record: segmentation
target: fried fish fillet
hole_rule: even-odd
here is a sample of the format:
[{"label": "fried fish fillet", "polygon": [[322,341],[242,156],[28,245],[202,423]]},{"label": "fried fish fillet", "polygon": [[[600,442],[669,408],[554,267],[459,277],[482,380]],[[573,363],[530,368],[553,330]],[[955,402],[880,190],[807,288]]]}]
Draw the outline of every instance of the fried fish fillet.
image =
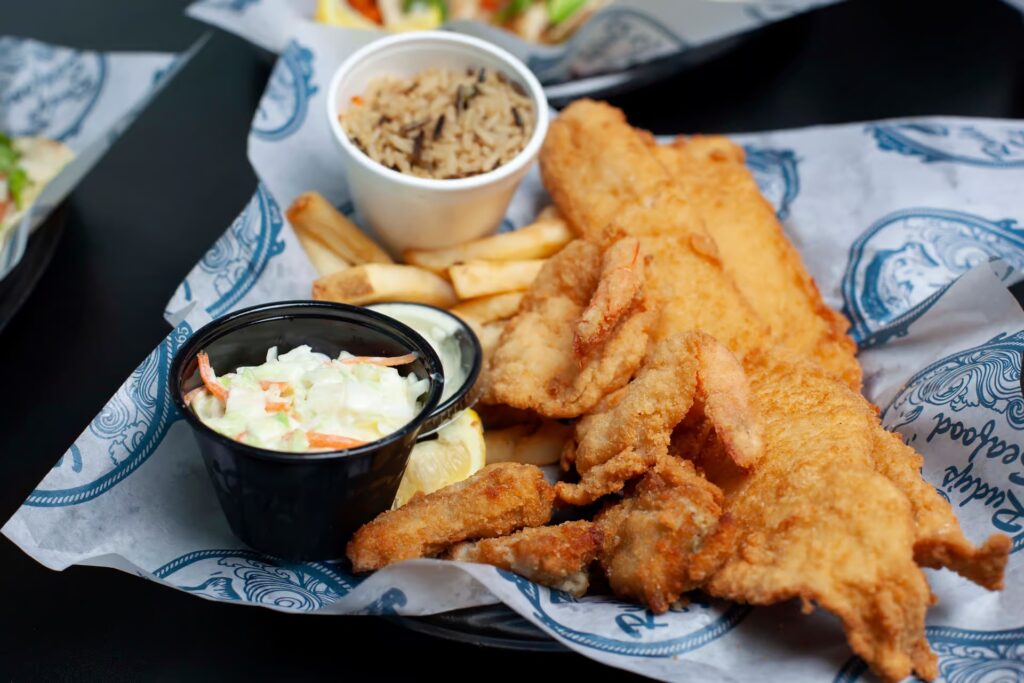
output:
[{"label": "fried fish fillet", "polygon": [[744,297],[723,266],[717,245],[706,230],[701,217],[654,154],[655,145],[650,137],[629,127],[622,112],[606,104],[581,99],[564,110],[550,128],[540,158],[543,181],[572,229],[588,241],[605,246],[627,235],[640,239],[641,250],[651,258],[644,277],[649,308],[658,309],[659,319],[652,330],[652,339],[662,339],[678,332],[701,331],[714,337],[736,353],[763,344],[772,332]]},{"label": "fried fish fillet", "polygon": [[1004,572],[1013,540],[1005,534],[995,534],[989,537],[982,546],[974,546],[964,535],[949,503],[940,496],[936,489],[920,476],[924,458],[904,443],[898,434],[890,433],[878,426],[874,430],[874,467],[902,490],[911,503],[915,520],[914,556],[918,565],[933,568],[947,568],[989,590],[1002,589]]},{"label": "fried fish fillet", "polygon": [[348,543],[347,554],[355,572],[372,571],[402,560],[435,556],[453,544],[466,540],[504,535],[525,527],[540,526],[550,521],[554,498],[553,488],[545,481],[542,471],[537,466],[514,463],[500,463],[485,467],[467,479],[429,494],[415,497],[398,509],[386,511],[359,529]]},{"label": "fried fish fillet", "polygon": [[534,582],[564,591],[578,597],[585,594],[589,586],[588,566],[597,559],[602,537],[600,528],[592,522],[582,520],[569,522],[554,526],[527,528],[507,536],[457,544],[446,553],[447,559],[488,564],[516,573]]},{"label": "fried fish fillet", "polygon": [[726,510],[739,528],[740,539],[738,550],[703,588],[711,595],[754,604],[768,604],[799,597],[809,612],[813,601],[838,616],[843,622],[851,647],[886,680],[900,680],[912,672],[929,680],[936,675],[936,662],[924,634],[925,613],[933,598],[924,576],[914,559],[915,526],[910,502],[894,484],[873,469],[875,414],[864,400],[817,365],[789,357],[789,352],[777,349],[749,354],[745,366],[764,429],[765,449],[759,465],[727,496]]},{"label": "fried fish fillet", "polygon": [[721,491],[697,472],[692,463],[673,457],[661,457],[656,466],[641,479],[632,493],[622,501],[606,508],[595,518],[602,537],[600,560],[613,592],[620,597],[639,600],[656,613],[663,613],[686,592],[700,586],[734,551],[737,530],[728,518],[723,516]]},{"label": "fried fish fillet", "polygon": [[586,505],[605,495],[619,491],[627,481],[642,474],[667,454],[674,428],[696,407],[716,431],[728,457],[743,468],[751,467],[761,455],[760,428],[749,402],[749,394],[742,367],[730,352],[710,336],[698,332],[670,336],[653,347],[636,378],[620,392],[606,410],[589,414],[577,423],[575,452],[567,459],[574,462],[582,480],[578,484],[557,483],[556,492],[561,501],[575,505]]},{"label": "fried fish fillet", "polygon": [[807,354],[855,390],[860,391],[862,372],[855,358],[856,346],[846,333],[849,324],[845,317],[825,305],[813,279],[804,266],[798,252],[786,237],[773,208],[761,194],[755,180],[746,165],[743,149],[722,136],[695,136],[656,148],[657,157],[669,171],[703,222],[705,228],[718,246],[724,268],[780,341],[796,352]]},{"label": "fried fish fillet", "polygon": [[[924,616],[932,596],[915,559],[922,559],[926,545],[918,542],[927,509],[925,497],[901,480],[907,472],[879,466],[876,449],[879,426],[872,406],[812,360],[795,359],[759,317],[722,266],[717,248],[694,209],[656,158],[651,138],[630,129],[621,113],[606,105],[583,101],[569,106],[553,124],[541,158],[545,183],[563,214],[578,233],[601,244],[622,235],[639,236],[643,249],[652,255],[646,286],[657,294],[660,313],[651,341],[659,341],[676,333],[698,330],[715,336],[741,358],[752,386],[765,437],[764,454],[751,474],[735,479],[727,496],[727,511],[737,522],[742,541],[738,551],[705,587],[713,594],[762,605],[794,597],[817,602],[842,618],[851,645],[881,676],[894,681],[915,672],[924,678],[936,675],[935,660],[924,637]],[[973,556],[983,567],[997,568],[1005,541],[991,541]],[[965,556],[931,551],[927,561],[957,564]]]},{"label": "fried fish fillet", "polygon": [[[626,239],[608,244],[608,249],[582,240],[573,241],[547,262],[522,300],[517,315],[510,320],[488,364],[486,401],[531,410],[550,418],[576,417],[588,411],[606,394],[624,385],[639,365],[645,353],[652,312],[647,309],[642,291],[642,257],[638,241]],[[625,274],[621,254],[625,254],[638,271]]]}]

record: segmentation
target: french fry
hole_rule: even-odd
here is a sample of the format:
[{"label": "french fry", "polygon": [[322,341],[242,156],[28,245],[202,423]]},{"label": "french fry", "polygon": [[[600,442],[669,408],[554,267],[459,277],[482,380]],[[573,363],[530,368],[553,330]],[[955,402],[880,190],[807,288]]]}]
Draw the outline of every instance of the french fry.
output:
[{"label": "french fry", "polygon": [[535,219],[535,222],[554,220],[564,221],[564,220],[556,206],[552,204],[547,206],[538,213]]},{"label": "french fry", "polygon": [[427,304],[447,308],[455,304],[457,300],[450,284],[440,277],[428,271],[411,266],[374,263],[354,266],[345,270],[321,277],[313,283],[313,299],[360,305],[390,301],[407,301]]},{"label": "french fry", "polygon": [[353,223],[344,216],[321,195],[315,192],[305,192],[297,197],[287,211],[287,218],[297,233],[318,241],[350,264],[377,263],[393,263],[392,259],[383,249],[367,236]]},{"label": "french fry", "polygon": [[320,276],[328,275],[348,268],[351,264],[343,259],[320,242],[304,232],[295,231],[302,246]]},{"label": "french fry", "polygon": [[482,324],[512,317],[517,311],[523,296],[523,292],[509,292],[505,293],[475,298],[463,302],[453,307],[450,311],[463,319],[470,318]]},{"label": "french fry", "polygon": [[408,250],[403,255],[403,261],[441,274],[451,266],[476,260],[491,261],[507,261],[545,258],[554,254],[567,244],[573,237],[564,220],[559,215],[541,220],[517,230],[487,237],[448,248],[433,250]]},{"label": "french fry", "polygon": [[449,267],[448,274],[453,286],[460,299],[467,299],[501,293],[526,290],[533,281],[546,261],[542,259],[498,262],[496,261],[474,261]]},{"label": "french fry", "polygon": [[558,463],[565,442],[571,437],[573,427],[554,421],[546,420],[536,424],[522,424],[502,429],[485,431],[486,456],[488,465],[499,462],[516,462],[540,466]]}]

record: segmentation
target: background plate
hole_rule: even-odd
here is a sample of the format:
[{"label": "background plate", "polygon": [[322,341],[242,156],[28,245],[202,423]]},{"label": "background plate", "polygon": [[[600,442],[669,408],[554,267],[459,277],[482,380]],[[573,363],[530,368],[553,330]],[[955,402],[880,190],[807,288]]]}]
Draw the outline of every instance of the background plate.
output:
[{"label": "background plate", "polygon": [[24,253],[18,265],[4,278],[0,282],[0,333],[22,306],[50,262],[64,229],[66,211],[64,205],[59,205],[34,232],[29,239]]}]

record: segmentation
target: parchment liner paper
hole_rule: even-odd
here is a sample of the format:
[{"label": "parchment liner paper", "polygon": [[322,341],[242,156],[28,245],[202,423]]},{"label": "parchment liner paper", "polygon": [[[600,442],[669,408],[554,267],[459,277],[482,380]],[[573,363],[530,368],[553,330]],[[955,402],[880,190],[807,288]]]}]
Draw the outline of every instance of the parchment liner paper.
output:
[{"label": "parchment liner paper", "polygon": [[[346,50],[316,25],[296,32],[274,70],[250,134],[249,156],[262,182],[249,204],[178,288],[165,313],[175,329],[139,367],[2,530],[36,560],[56,570],[79,563],[113,567],[211,599],[252,604],[285,611],[422,615],[500,600],[572,649],[602,662],[664,680],[854,680],[865,674],[864,664],[852,656],[837,620],[820,610],[806,617],[792,604],[757,609],[698,597],[687,607],[657,617],[639,607],[600,597],[576,600],[493,568],[421,559],[361,579],[324,563],[283,564],[243,548],[227,529],[194,442],[166,394],[166,376],[172,352],[200,325],[231,310],[265,301],[308,297],[314,272],[281,212],[299,192],[314,188],[351,214],[337,155],[322,112],[327,80]],[[995,120],[932,118],[737,136],[747,147],[748,163],[831,305],[846,310],[862,350],[867,396],[882,408],[882,418],[926,456],[925,476],[950,500],[969,537],[977,541],[998,530],[1015,538],[1005,592],[989,593],[948,572],[927,571],[939,604],[929,612],[928,635],[948,681],[1020,676],[1024,651],[1024,582],[1020,550],[1024,543],[1024,471],[1020,459],[1024,413],[1020,376],[1024,315],[1005,285],[1024,265],[1024,234],[1017,223],[1024,211],[1024,124]],[[535,171],[522,186],[508,215],[507,229],[526,223],[547,202]]]}]

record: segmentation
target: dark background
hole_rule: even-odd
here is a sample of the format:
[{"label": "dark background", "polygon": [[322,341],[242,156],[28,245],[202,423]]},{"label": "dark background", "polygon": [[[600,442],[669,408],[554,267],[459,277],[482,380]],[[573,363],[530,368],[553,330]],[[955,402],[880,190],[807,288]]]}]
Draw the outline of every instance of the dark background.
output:
[{"label": "dark background", "polygon": [[[23,309],[0,335],[0,362],[4,381],[0,404],[0,521],[8,518],[132,370],[169,331],[161,311],[178,283],[252,196],[256,180],[246,158],[246,135],[272,63],[265,53],[228,34],[215,31],[210,41],[150,106],[70,197],[65,234],[49,269]],[[109,570],[75,567],[61,573],[48,571],[0,537],[0,680],[208,680],[239,677],[259,679],[444,677],[453,680],[490,680],[502,674],[551,678],[627,677],[576,655],[525,654],[483,649],[431,639],[378,619],[292,616],[205,601]],[[658,133],[750,131],[911,115],[946,114],[1024,118],[1024,21],[1018,12],[996,1],[850,0],[758,31],[734,51],[700,68],[612,100],[637,124]],[[27,36],[76,47],[109,50],[183,51],[210,28],[184,17],[185,2],[125,0],[85,3],[79,0],[1,0],[0,34]]]}]

